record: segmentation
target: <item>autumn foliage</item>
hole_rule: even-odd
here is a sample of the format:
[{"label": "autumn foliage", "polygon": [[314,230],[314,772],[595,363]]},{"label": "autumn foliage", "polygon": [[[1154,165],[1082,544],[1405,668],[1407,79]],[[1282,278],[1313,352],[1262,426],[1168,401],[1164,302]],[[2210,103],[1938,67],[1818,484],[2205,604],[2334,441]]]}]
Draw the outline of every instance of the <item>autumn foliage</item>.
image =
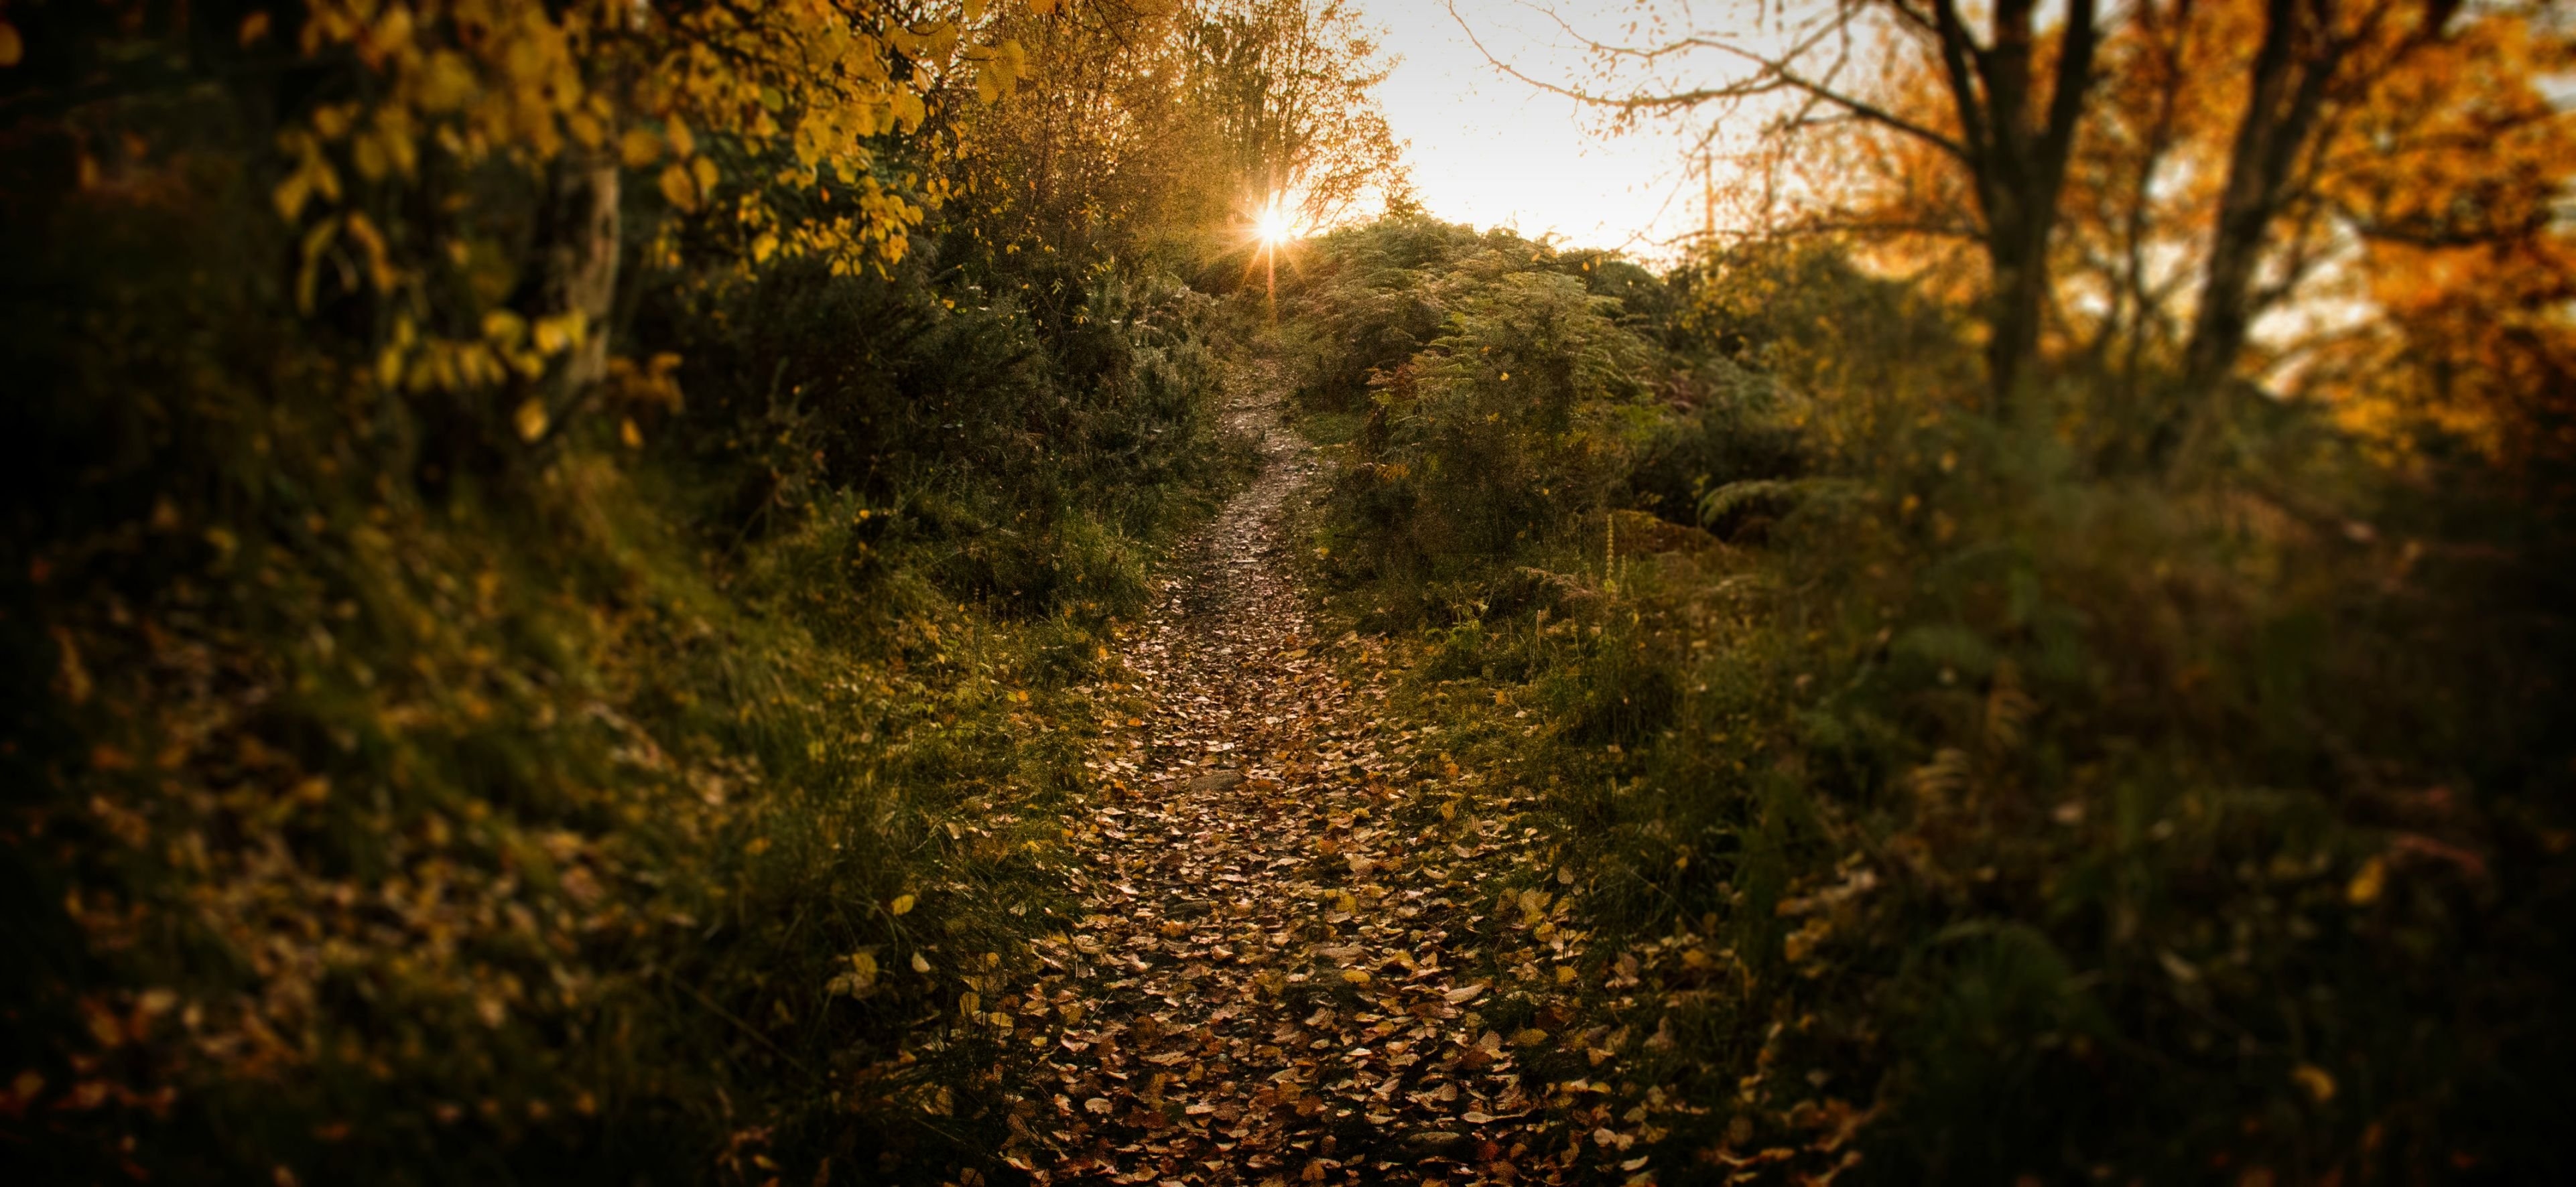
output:
[{"label": "autumn foliage", "polygon": [[[1739,81],[1631,104],[1770,113],[1756,233],[1693,244],[1667,269],[1423,217],[1372,95],[1386,60],[1352,10],[1328,0],[743,0],[655,5],[474,0],[0,0],[0,656],[0,1152],[48,1180],[962,1182],[1197,1124],[1167,1078],[1056,1099],[1010,1078],[1094,1018],[1062,964],[1108,935],[1198,960],[1235,941],[1335,962],[1295,1043],[1423,1042],[1348,1052],[1349,1083],[1212,1091],[1300,1136],[1362,1072],[1383,1097],[1421,1065],[1471,1071],[1459,1125],[1509,1123],[1511,1143],[1369,1133],[1365,1098],[1333,1104],[1344,1154],[1444,1156],[1491,1179],[2363,1182],[2566,1178],[2571,812],[2571,307],[2569,38],[2554,8],[2403,0],[2157,0],[2119,8],[1870,0],[1816,10],[1834,73],[1753,54]],[[1276,383],[1332,466],[1259,557],[1265,598],[1306,577],[1310,615],[1262,619],[1295,746],[1331,747],[1297,827],[1358,878],[1260,871],[1300,905],[1151,928],[1075,918],[1081,864],[1155,855],[1153,835],[1103,837],[1091,797],[1141,785],[1124,740],[1234,653],[1121,671],[1164,550],[1252,468],[1219,412],[1250,383]],[[1404,782],[1348,774],[1368,730],[1397,735]],[[1342,945],[1351,935],[1451,952],[1458,968]],[[1174,853],[1239,864],[1246,852],[1205,828]],[[1079,1150],[1030,1131],[1047,1115],[1100,1127]],[[1279,1007],[1287,970],[1220,979]],[[1262,211],[1313,240],[1255,248]],[[1456,1093],[1406,1096],[1405,1116],[1448,1117]]]},{"label": "autumn foliage", "polygon": [[1028,48],[1091,16],[1059,4],[12,4],[0,10],[0,351],[19,384],[7,410],[4,906],[11,947],[0,1046],[0,1136],[10,1162],[63,1178],[487,1181],[491,1176],[761,1179],[780,1159],[873,1180],[927,1178],[990,1155],[975,1063],[993,1037],[954,1004],[994,986],[1051,909],[1049,805],[1083,780],[1073,760],[1114,622],[1139,606],[1147,560],[1235,471],[1210,417],[1224,314],[1160,262],[1119,257],[1139,229],[1098,237],[1047,224],[989,255],[961,248],[1006,205],[979,180],[1033,145],[1009,132],[1030,92],[1101,71],[1106,42],[1042,75]]},{"label": "autumn foliage", "polygon": [[[2063,367],[2108,378],[2107,393],[2082,412],[2095,450],[2166,460],[2180,441],[2208,444],[2227,415],[2217,380],[2236,375],[2334,406],[2346,424],[2397,451],[2466,443],[2551,486],[2563,483],[2569,326],[2563,303],[2570,234],[2555,210],[2569,181],[2571,120],[2542,90],[2568,63],[2568,38],[2537,10],[2386,3],[2290,5],[2191,3],[2145,5],[2104,35],[2063,194],[2051,263],[2059,288],[2048,309],[2049,352]],[[1963,250],[1981,223],[1963,172],[1925,141],[1861,121],[1838,125],[1804,143],[1820,155],[1796,165],[1816,203],[1791,217],[1812,229],[1855,236],[1897,267],[1929,268],[1952,293],[1975,294],[1984,283],[1981,259]],[[2258,233],[2247,239],[2233,318],[2256,328],[2240,354],[2210,342],[2215,233],[2250,144],[2268,131],[2281,142]],[[1936,129],[1953,126],[1931,51],[1901,38],[1892,42],[1873,96]],[[2268,27],[2286,21],[2300,30],[2279,53],[2280,96],[2254,106]]]}]

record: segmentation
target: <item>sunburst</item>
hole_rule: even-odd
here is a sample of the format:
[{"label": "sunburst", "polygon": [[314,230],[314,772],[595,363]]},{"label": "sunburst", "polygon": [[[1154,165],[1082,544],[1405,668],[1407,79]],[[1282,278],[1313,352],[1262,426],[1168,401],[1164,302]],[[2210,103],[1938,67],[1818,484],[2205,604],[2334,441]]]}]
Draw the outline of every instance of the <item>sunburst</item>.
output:
[{"label": "sunburst", "polygon": [[1284,196],[1275,194],[1267,198],[1252,212],[1250,234],[1253,250],[1247,264],[1247,276],[1257,267],[1263,275],[1265,294],[1275,300],[1277,262],[1283,252],[1302,236],[1297,221],[1288,208]]}]

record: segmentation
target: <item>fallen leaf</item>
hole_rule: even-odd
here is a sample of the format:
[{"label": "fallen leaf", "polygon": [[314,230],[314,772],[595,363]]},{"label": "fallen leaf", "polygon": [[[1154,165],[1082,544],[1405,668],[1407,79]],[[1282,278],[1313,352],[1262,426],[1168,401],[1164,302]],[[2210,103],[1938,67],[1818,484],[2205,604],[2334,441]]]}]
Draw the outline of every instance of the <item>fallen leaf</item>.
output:
[{"label": "fallen leaf", "polygon": [[2383,893],[2387,871],[2385,860],[2377,855],[2366,860],[2346,886],[2346,899],[2354,907],[2365,907],[2374,903]]}]

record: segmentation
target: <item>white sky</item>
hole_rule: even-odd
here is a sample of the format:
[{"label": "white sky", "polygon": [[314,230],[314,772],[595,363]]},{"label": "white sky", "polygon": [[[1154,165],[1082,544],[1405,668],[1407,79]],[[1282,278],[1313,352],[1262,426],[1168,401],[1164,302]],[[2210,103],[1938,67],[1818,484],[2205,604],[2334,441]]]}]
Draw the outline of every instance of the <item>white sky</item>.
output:
[{"label": "white sky", "polygon": [[[1613,248],[1651,259],[1666,254],[1658,242],[1697,229],[1701,215],[1681,127],[1659,123],[1613,138],[1603,136],[1601,117],[1497,72],[1467,37],[1443,0],[1354,0],[1365,22],[1383,29],[1385,49],[1402,58],[1379,94],[1396,137],[1410,142],[1405,153],[1420,200],[1433,216],[1478,227],[1509,226],[1528,236],[1554,235],[1563,245]],[[1459,10],[1488,48],[1536,77],[1570,81],[1582,66],[1530,9],[1512,0],[1459,0]],[[1584,0],[1572,0],[1569,13],[1590,8]]]}]

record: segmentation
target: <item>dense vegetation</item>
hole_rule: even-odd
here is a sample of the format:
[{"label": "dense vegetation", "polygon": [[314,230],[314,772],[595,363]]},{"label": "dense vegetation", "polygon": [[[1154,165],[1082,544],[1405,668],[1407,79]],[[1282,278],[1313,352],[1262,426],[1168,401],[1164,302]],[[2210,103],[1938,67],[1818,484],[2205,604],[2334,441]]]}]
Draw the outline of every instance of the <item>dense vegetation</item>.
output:
[{"label": "dense vegetation", "polygon": [[[1327,236],[1296,291],[1307,429],[1345,458],[1315,535],[1314,566],[1361,627],[1409,636],[1415,709],[1447,721],[1459,754],[1547,788],[1558,828],[1589,860],[1585,902],[1649,983],[1599,1019],[1649,1043],[1622,1078],[1717,1107],[1690,1134],[1703,1166],[1828,1170],[1855,1148],[1900,1179],[2178,1178],[2256,1170],[2290,1179],[2564,1171],[2552,1129],[2571,1053],[2552,1013],[2574,973],[2552,922],[2570,908],[2568,647],[2564,506],[2529,500],[2472,457],[2414,476],[2383,470],[2310,407],[2260,407],[2188,478],[2138,474],[1977,412],[1979,368],[1957,317],[1825,246],[1760,246],[1713,255],[1662,282],[1620,262],[1418,219]],[[2078,416],[2100,389],[2071,374],[2046,393]]]},{"label": "dense vegetation", "polygon": [[[2571,361],[2568,116],[2539,87],[2576,43],[2519,6],[2150,3],[2113,29],[2080,4],[2052,31],[2017,3],[1888,55],[1852,120],[1784,119],[1764,234],[1700,244],[1668,270],[1412,214],[1392,135],[1369,99],[1384,59],[1341,5],[1300,0],[534,4],[523,0],[84,5],[0,4],[0,482],[0,937],[0,1161],[49,1181],[950,1180],[1000,1176],[1002,1070],[984,1014],[1068,912],[1063,846],[1098,722],[1129,703],[1114,653],[1163,556],[1252,466],[1216,419],[1223,393],[1277,377],[1333,465],[1295,558],[1356,663],[1394,662],[1392,715],[1439,727],[1420,767],[1540,809],[1550,865],[1488,887],[1493,1017],[1566,1089],[1529,1088],[1575,1140],[1648,1155],[1664,1180],[2537,1181],[2566,1177],[2576,829]],[[1503,946],[1581,934],[1580,1017],[1513,985]],[[1323,226],[1264,300],[1244,229],[1265,207]],[[1943,59],[2020,62],[2013,102]],[[1686,101],[1796,91],[1789,68]],[[2306,306],[2344,314],[2256,334],[2262,314]],[[2050,161],[1965,153],[1991,135]],[[1436,796],[1392,811],[1432,829]]]},{"label": "dense vegetation", "polygon": [[[1044,873],[1114,621],[1139,606],[1151,557],[1241,472],[1212,419],[1230,313],[1179,275],[1217,262],[1202,243],[1154,253],[1145,217],[1043,218],[1010,182],[1042,168],[1107,172],[1141,151],[1095,125],[1026,126],[1067,106],[1005,99],[1151,74],[1109,48],[1166,41],[1235,10],[1064,13],[858,4],[688,6],[632,22],[553,6],[9,8],[5,91],[7,448],[6,1015],[0,1026],[6,1160],[50,1177],[405,1179],[757,1177],[773,1157],[899,1179],[984,1156],[972,1030],[951,1032],[949,1009],[1041,930],[1062,889]],[[1226,147],[1219,115],[1166,92],[1160,119]],[[1270,38],[1340,46],[1299,7],[1269,6]]]}]

